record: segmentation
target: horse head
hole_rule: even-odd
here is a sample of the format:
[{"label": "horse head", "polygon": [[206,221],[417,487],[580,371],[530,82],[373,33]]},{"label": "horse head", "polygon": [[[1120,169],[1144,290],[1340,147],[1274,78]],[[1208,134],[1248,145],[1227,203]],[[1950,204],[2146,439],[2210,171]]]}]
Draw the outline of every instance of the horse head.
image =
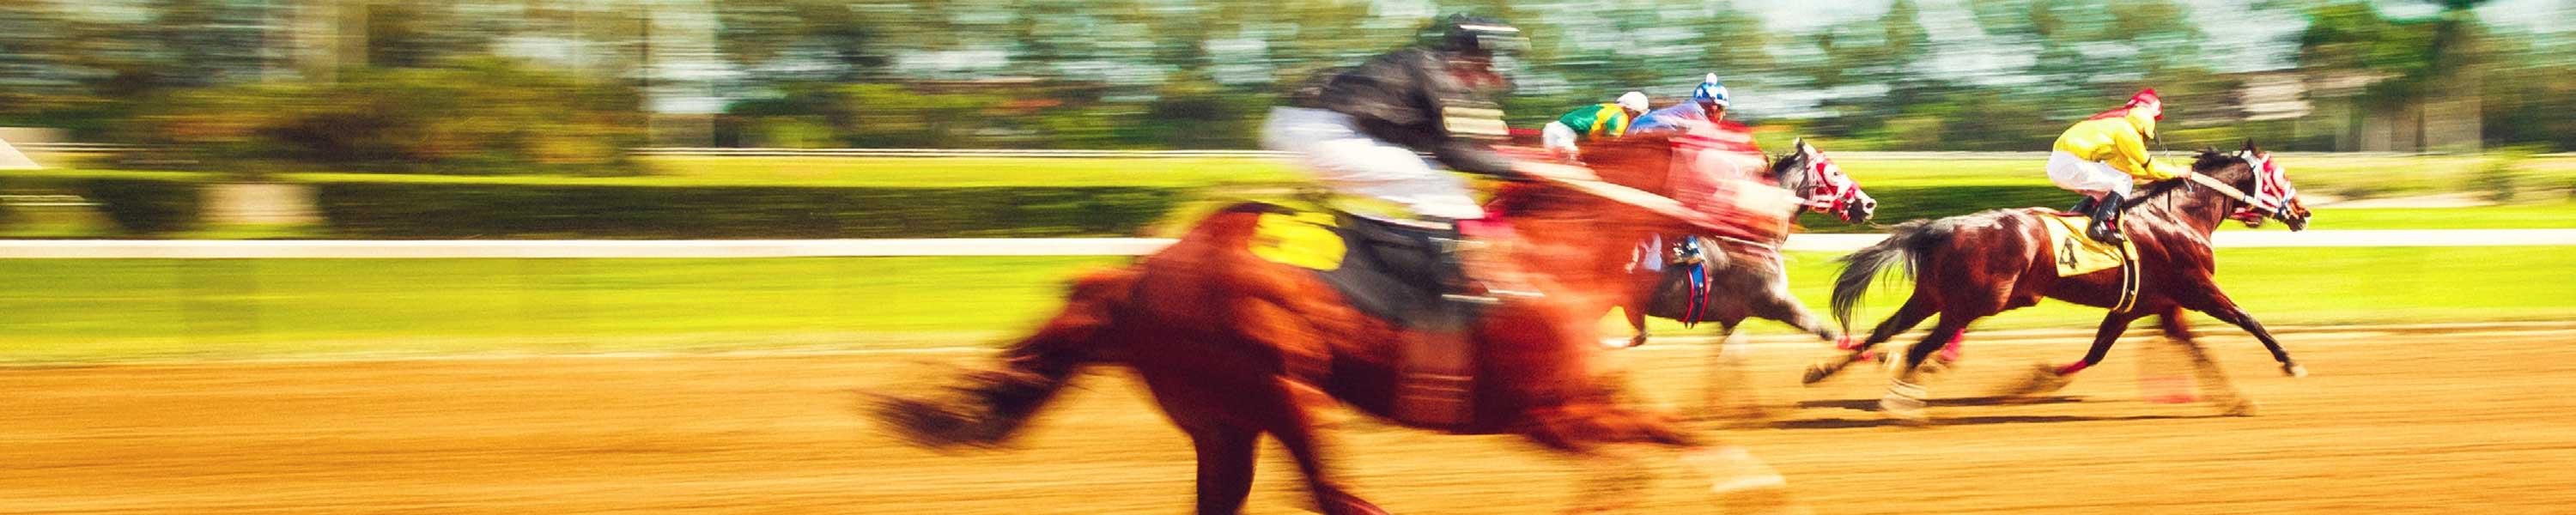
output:
[{"label": "horse head", "polygon": [[2237,204],[2227,216],[2249,227],[2260,227],[2267,218],[2281,221],[2294,231],[2304,230],[2311,215],[2300,199],[2283,166],[2267,151],[2260,149],[2249,138],[2239,150],[2231,153],[2205,148],[2193,164],[2193,170],[2232,185],[2245,194],[2243,198],[2233,199]]},{"label": "horse head", "polygon": [[1868,223],[1874,216],[1877,202],[1823,153],[1800,138],[1793,141],[1792,148],[1788,153],[1773,159],[1769,175],[1776,184],[1803,199],[1803,206],[1810,211],[1832,214],[1848,224]]}]

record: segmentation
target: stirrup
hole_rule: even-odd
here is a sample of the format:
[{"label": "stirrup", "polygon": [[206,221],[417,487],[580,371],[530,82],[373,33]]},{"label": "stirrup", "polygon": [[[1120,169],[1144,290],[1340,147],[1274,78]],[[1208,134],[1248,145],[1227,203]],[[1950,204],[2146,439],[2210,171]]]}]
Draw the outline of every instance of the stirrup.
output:
[{"label": "stirrup", "polygon": [[2106,224],[2097,224],[2087,228],[2087,235],[2097,241],[2113,244],[2120,244],[2125,242],[2125,236],[2117,229]]},{"label": "stirrup", "polygon": [[1446,301],[1469,304],[1484,305],[1499,305],[1504,299],[1489,295],[1478,295],[1454,293],[1441,294],[1442,299]]}]

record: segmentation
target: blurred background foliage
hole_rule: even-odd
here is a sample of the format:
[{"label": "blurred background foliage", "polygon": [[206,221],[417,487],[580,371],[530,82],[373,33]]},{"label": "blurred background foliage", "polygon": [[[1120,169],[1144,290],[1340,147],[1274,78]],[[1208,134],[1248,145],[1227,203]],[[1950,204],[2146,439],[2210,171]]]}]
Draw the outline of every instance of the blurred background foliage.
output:
[{"label": "blurred background foliage", "polygon": [[1259,120],[1285,87],[1314,72],[1412,42],[1421,22],[1442,12],[1477,11],[1513,20],[1534,35],[1534,50],[1513,63],[1521,89],[1505,102],[1517,127],[1534,127],[1566,110],[1636,88],[1670,103],[1706,72],[1717,72],[1735,90],[1738,116],[1774,132],[1830,139],[1835,150],[2043,150],[2061,127],[2147,86],[2163,91],[2170,105],[2166,137],[2175,148],[2254,138],[2277,150],[2393,151],[2576,150],[2575,6],[2543,0],[2261,0],[1819,0],[1814,2],[1178,0],[455,0],[0,0],[0,125],[61,128],[80,141],[148,144],[164,152],[129,159],[150,166],[309,168],[369,172],[634,174],[626,149],[647,146],[1050,148],[1252,148]]}]

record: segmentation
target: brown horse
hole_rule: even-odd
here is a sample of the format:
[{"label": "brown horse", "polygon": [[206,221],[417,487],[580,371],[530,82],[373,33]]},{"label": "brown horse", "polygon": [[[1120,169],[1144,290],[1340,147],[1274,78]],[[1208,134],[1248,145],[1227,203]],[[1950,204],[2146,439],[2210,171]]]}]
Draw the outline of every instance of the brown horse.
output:
[{"label": "brown horse", "polygon": [[[2121,304],[2124,278],[2121,267],[2069,277],[2058,277],[2050,235],[2036,211],[2016,208],[1898,225],[1887,240],[1847,256],[1832,297],[1835,316],[1847,326],[1853,309],[1883,268],[1901,263],[1916,279],[1912,297],[1851,352],[1811,366],[1804,380],[1812,385],[1864,356],[1873,347],[1937,314],[1939,318],[1929,336],[1909,349],[1881,409],[1908,422],[1922,422],[1923,364],[1935,351],[1957,344],[1973,321],[2050,298],[2107,309]],[[2210,400],[2230,414],[2250,414],[2254,405],[2225,384],[2185,326],[2182,310],[2199,311],[2244,329],[2261,341],[2289,376],[2305,374],[2267,330],[2232,301],[2215,283],[2211,233],[2230,218],[2257,227],[2267,217],[2281,220],[2294,230],[2304,229],[2309,216],[2280,167],[2249,141],[2239,153],[2203,152],[2191,168],[2202,177],[2155,184],[2125,205],[2120,227],[2135,243],[2136,294],[2128,310],[2113,309],[2100,323],[2092,347],[2080,361],[2062,366],[2043,366],[2032,384],[2007,393],[2034,393],[2062,387],[2075,373],[2098,363],[2133,320],[2150,315],[2161,316],[2166,335],[2182,343],[2215,391]]]},{"label": "brown horse", "polygon": [[[962,402],[951,404],[895,398],[881,399],[878,415],[915,443],[937,446],[998,444],[1011,436],[1085,364],[1119,364],[1135,369],[1169,419],[1189,436],[1198,451],[1197,513],[1230,514],[1240,511],[1251,485],[1257,439],[1267,433],[1289,451],[1322,511],[1331,514],[1384,513],[1348,490],[1324,465],[1327,447],[1317,411],[1335,402],[1407,425],[1396,410],[1404,328],[1361,312],[1310,271],[1264,260],[1248,251],[1259,215],[1269,206],[1243,205],[1219,211],[1197,225],[1178,242],[1128,267],[1079,279],[1065,308],[1034,334],[1008,347],[998,368],[969,375]],[[1592,372],[1599,349],[1597,315],[1624,289],[1629,245],[1649,234],[1734,229],[1694,223],[1552,183],[1520,183],[1502,189],[1495,206],[1519,241],[1499,247],[1546,296],[1512,299],[1489,308],[1467,332],[1478,348],[1469,421],[1450,427],[1426,427],[1459,434],[1518,434],[1554,450],[1600,458],[1603,444],[1644,443],[1681,448],[1683,455],[1718,457],[1739,468],[1752,460],[1739,450],[1709,451],[1663,416],[1617,405]],[[1667,174],[1669,145],[1648,139],[1602,143],[1595,169],[1601,180],[1668,197],[1679,187]]]}]

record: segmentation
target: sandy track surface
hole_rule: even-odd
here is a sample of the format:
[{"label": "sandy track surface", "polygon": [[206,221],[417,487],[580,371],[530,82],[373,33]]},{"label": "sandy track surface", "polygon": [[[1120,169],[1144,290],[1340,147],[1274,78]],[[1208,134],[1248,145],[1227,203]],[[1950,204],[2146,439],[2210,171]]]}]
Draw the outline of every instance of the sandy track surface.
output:
[{"label": "sandy track surface", "polygon": [[[851,387],[918,388],[945,371],[914,356],[708,356],[102,366],[0,370],[0,513],[754,513],[1023,514],[1187,513],[1192,453],[1122,371],[1094,374],[1043,416],[1017,450],[946,455],[902,446],[854,414]],[[2080,339],[1969,342],[1966,366],[1935,381],[1937,428],[1893,428],[1865,409],[1883,388],[1881,376],[1859,369],[1819,388],[1796,387],[1796,369],[1822,351],[1759,348],[1739,370],[1775,416],[1757,429],[1699,423],[1713,439],[1747,447],[1790,479],[1784,492],[1713,497],[1666,452],[1636,449],[1655,479],[1642,485],[1634,513],[1811,512],[1815,513],[2106,512],[2211,513],[2576,513],[2576,366],[2576,331],[2528,330],[2440,334],[2359,333],[2291,335],[2286,342],[2316,376],[2281,378],[2251,339],[2226,335],[2209,340],[2248,394],[2263,403],[2260,417],[2219,417],[2208,405],[2141,402],[2132,352],[2120,352],[2065,391],[2036,403],[2005,405],[1974,400],[2042,358],[2063,361],[2081,354]],[[1399,513],[1552,513],[1566,508],[1576,492],[1578,463],[1510,437],[1443,437],[1343,416],[1335,461],[1362,494]],[[1619,356],[1653,402],[1695,408],[1711,363],[1701,346],[1625,352]],[[1250,513],[1300,513],[1306,505],[1282,452],[1267,446]]]}]

